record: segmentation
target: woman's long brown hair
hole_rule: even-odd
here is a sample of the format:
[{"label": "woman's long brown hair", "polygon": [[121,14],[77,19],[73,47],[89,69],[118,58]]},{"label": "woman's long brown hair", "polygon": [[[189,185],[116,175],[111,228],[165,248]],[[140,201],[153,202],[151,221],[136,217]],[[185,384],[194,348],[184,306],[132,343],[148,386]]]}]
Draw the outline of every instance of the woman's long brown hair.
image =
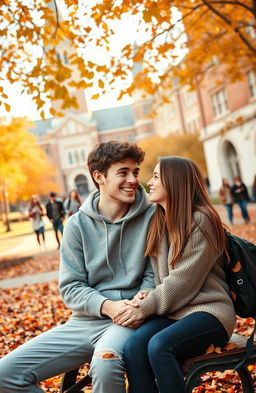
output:
[{"label": "woman's long brown hair", "polygon": [[197,166],[190,160],[185,158],[172,156],[168,156],[159,159],[161,181],[167,193],[167,200],[166,211],[159,205],[157,205],[156,211],[150,223],[147,239],[145,255],[150,256],[157,256],[159,253],[161,240],[165,231],[168,233],[168,239],[173,248],[172,259],[168,262],[174,265],[177,260],[181,257],[183,250],[192,233],[193,213],[196,211],[201,211],[205,213],[209,219],[214,229],[214,238],[211,237],[205,230],[201,229],[205,236],[212,246],[221,253],[226,251],[226,238],[222,222],[218,214],[212,205],[207,193],[203,178]]}]

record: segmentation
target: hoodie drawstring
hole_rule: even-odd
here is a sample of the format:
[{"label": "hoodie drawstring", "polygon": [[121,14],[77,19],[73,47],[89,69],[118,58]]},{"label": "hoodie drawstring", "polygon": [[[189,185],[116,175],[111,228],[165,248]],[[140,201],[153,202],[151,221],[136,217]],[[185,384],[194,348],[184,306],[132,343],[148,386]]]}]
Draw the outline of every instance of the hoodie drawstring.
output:
[{"label": "hoodie drawstring", "polygon": [[103,220],[101,221],[103,222],[106,232],[105,231],[106,235],[106,255],[107,263],[108,267],[112,274],[114,278],[115,276],[115,274],[110,264],[109,257],[109,249],[108,232],[108,228],[107,223]]},{"label": "hoodie drawstring", "polygon": [[119,261],[122,266],[123,266],[125,272],[126,274],[126,269],[124,264],[122,260],[122,243],[123,231],[126,221],[124,220],[121,225],[120,233],[119,246]]}]

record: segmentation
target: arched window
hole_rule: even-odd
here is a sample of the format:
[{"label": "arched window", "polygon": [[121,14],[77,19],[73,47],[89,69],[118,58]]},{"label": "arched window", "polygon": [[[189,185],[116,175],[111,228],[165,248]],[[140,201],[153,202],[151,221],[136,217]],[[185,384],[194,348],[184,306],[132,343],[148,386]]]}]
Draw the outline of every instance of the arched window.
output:
[{"label": "arched window", "polygon": [[77,175],[75,179],[75,187],[78,191],[78,193],[82,196],[84,196],[88,194],[89,193],[89,189],[87,179],[84,175]]}]

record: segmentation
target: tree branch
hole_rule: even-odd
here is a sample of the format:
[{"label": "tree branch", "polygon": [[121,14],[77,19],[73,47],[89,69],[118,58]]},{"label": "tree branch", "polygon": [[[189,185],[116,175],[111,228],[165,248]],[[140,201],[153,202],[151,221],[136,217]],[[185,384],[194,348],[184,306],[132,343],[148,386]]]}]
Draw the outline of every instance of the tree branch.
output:
[{"label": "tree branch", "polygon": [[[215,14],[220,18],[224,20],[229,26],[232,26],[232,23],[230,19],[228,19],[228,17],[221,13],[215,8],[212,5],[213,1],[203,0],[202,0],[205,5]],[[255,56],[256,53],[256,48],[254,48],[251,44],[245,37],[237,27],[236,26],[233,30],[237,33],[244,44],[252,51]]]},{"label": "tree branch", "polygon": [[[248,5],[244,4],[239,1],[235,1],[217,0],[213,0],[209,2],[212,4],[223,4],[223,5],[227,4],[231,4],[237,6],[237,5],[242,7],[246,9],[250,12],[254,13],[253,7],[249,7]],[[178,8],[183,9],[181,8],[188,9],[192,9],[192,10],[196,8],[196,7],[190,6],[192,7],[186,6],[182,6],[182,5]],[[197,7],[198,8],[206,5],[202,3],[200,4],[198,4]],[[256,2],[256,0],[252,0],[254,1],[255,4]]]}]

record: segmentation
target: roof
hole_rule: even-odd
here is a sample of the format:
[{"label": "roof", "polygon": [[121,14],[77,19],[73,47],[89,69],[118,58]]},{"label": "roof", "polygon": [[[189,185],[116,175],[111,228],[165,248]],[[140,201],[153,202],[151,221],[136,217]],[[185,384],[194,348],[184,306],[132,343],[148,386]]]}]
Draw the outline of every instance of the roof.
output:
[{"label": "roof", "polygon": [[[131,105],[126,105],[124,106],[120,106],[99,110],[94,111],[92,114],[92,119],[88,118],[88,114],[76,114],[76,118],[89,123],[94,123],[95,121],[98,132],[106,130],[117,129],[134,125],[134,118]],[[52,119],[40,120],[34,121],[35,127],[28,130],[35,135],[40,137],[49,134],[50,131],[56,128],[59,122],[63,121],[64,118],[50,118]]]},{"label": "roof", "polygon": [[36,128],[30,128],[29,131],[30,132],[35,135],[40,136],[42,136],[47,135],[48,131],[52,128],[52,123],[51,125],[52,119],[47,119],[45,120],[40,120],[34,121],[35,127]]},{"label": "roof", "polygon": [[131,105],[126,105],[124,106],[120,106],[99,110],[92,112],[92,116],[95,120],[97,124],[97,130],[100,131],[115,129],[126,127],[134,125],[134,118]]}]

